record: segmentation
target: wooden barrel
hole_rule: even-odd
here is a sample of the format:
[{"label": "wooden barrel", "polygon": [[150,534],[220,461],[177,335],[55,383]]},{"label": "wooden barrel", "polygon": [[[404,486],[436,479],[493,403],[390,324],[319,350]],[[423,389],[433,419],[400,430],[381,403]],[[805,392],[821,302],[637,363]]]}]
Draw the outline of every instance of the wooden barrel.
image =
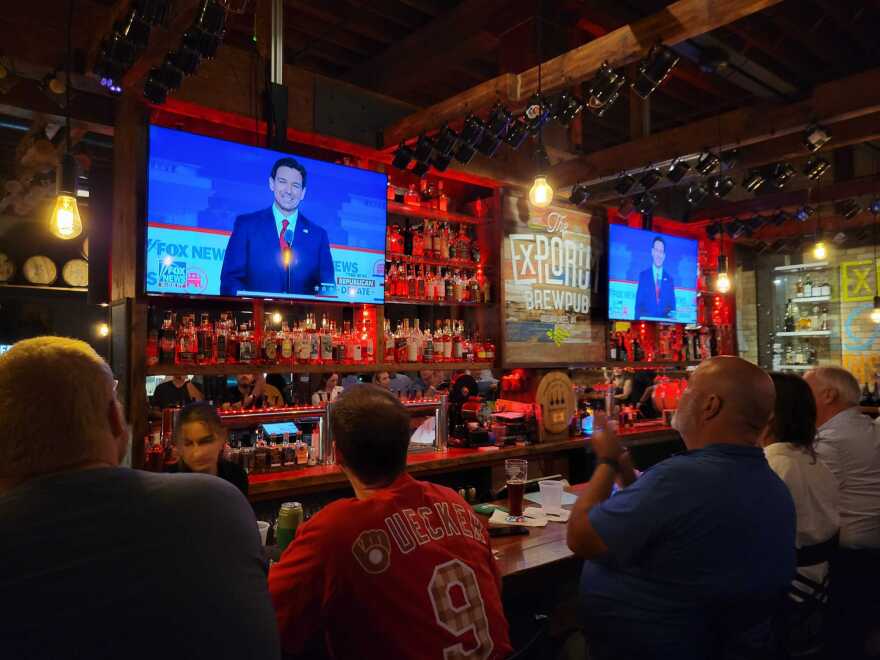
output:
[{"label": "wooden barrel", "polygon": [[36,255],[27,259],[22,268],[22,272],[24,277],[28,283],[36,285],[52,285],[57,279],[58,274],[56,265],[49,257],[42,255]]},{"label": "wooden barrel", "polygon": [[88,262],[82,259],[75,258],[66,262],[62,268],[62,279],[68,286],[75,287],[88,287]]},{"label": "wooden barrel", "polygon": [[16,271],[15,264],[8,255],[0,252],[0,283],[5,283],[11,281]]},{"label": "wooden barrel", "polygon": [[576,399],[571,381],[567,374],[561,371],[552,371],[539,378],[534,399],[539,417],[539,428],[542,441],[566,439],[568,435],[569,423],[576,410]]}]

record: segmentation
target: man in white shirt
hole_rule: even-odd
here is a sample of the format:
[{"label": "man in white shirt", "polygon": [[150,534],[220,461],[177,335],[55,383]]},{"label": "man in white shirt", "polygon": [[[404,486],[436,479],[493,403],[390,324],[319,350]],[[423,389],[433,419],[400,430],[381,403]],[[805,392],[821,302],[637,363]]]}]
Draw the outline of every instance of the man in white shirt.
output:
[{"label": "man in white shirt", "polygon": [[805,377],[816,399],[818,439],[815,452],[837,478],[840,488],[840,551],[832,566],[832,625],[835,651],[842,654],[838,657],[857,658],[862,656],[864,639],[872,623],[870,615],[876,607],[875,599],[880,587],[880,474],[880,431],[867,416],[859,411],[860,388],[854,376],[844,369],[837,367],[819,367],[808,372]]}]

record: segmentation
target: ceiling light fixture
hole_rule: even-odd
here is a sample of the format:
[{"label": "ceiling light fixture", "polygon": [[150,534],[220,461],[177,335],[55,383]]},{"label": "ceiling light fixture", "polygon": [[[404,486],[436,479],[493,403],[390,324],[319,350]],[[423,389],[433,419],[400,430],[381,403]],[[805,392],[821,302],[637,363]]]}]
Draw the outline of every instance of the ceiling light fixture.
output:
[{"label": "ceiling light fixture", "polygon": [[747,192],[754,193],[764,184],[766,180],[761,171],[753,168],[742,182],[742,186]]},{"label": "ceiling light fixture", "polygon": [[614,185],[614,190],[621,196],[626,194],[633,187],[635,180],[631,174],[623,173],[617,180]]},{"label": "ceiling light fixture", "polygon": [[573,186],[570,195],[569,202],[575,205],[579,206],[587,202],[592,196],[591,192],[584,183],[578,183]]},{"label": "ceiling light fixture", "polygon": [[708,179],[708,186],[710,191],[713,196],[719,199],[723,198],[729,194],[734,188],[736,184],[734,179],[729,176],[713,176]]},{"label": "ceiling light fixture", "polygon": [[839,211],[845,219],[850,220],[857,216],[863,209],[860,203],[855,199],[848,199],[841,202],[838,207]]},{"label": "ceiling light fixture", "polygon": [[819,124],[813,124],[807,128],[804,134],[804,143],[807,149],[811,152],[815,152],[822,148],[831,138],[831,132]]},{"label": "ceiling light fixture", "polygon": [[563,91],[557,97],[554,104],[554,109],[551,116],[562,125],[568,127],[576,116],[583,110],[584,104],[580,99],[567,91]]},{"label": "ceiling light fixture", "polygon": [[647,191],[633,197],[633,203],[636,210],[643,214],[649,214],[653,212],[657,202],[657,198],[652,192]]},{"label": "ceiling light fixture", "polygon": [[688,187],[686,194],[686,199],[691,207],[698,207],[705,199],[709,194],[705,185],[701,182],[695,182]]},{"label": "ceiling light fixture", "polygon": [[680,58],[677,53],[665,45],[659,44],[652,47],[647,57],[639,64],[636,79],[631,85],[632,90],[643,99],[647,99],[666,79],[671,71],[678,62]]},{"label": "ceiling light fixture", "polygon": [[398,147],[395,151],[393,155],[392,165],[397,169],[404,170],[407,168],[413,158],[413,150],[407,146],[404,141],[401,141]]},{"label": "ceiling light fixture", "polygon": [[690,170],[690,165],[684,160],[680,158],[676,158],[671,164],[666,174],[667,179],[668,179],[674,183],[679,183]]},{"label": "ceiling light fixture", "polygon": [[613,70],[609,63],[603,62],[590,86],[587,107],[597,116],[601,117],[614,103],[618,99],[621,89],[626,82],[625,76]]},{"label": "ceiling light fixture", "polygon": [[709,151],[704,151],[699,157],[695,167],[696,171],[705,176],[714,171],[720,165],[720,158],[715,154]]},{"label": "ceiling light fixture", "polygon": [[777,163],[772,166],[769,178],[769,182],[778,189],[782,189],[795,176],[796,171],[792,165],[788,163]]},{"label": "ceiling light fixture", "polygon": [[814,157],[809,159],[803,172],[809,179],[816,181],[820,179],[830,168],[830,162],[824,158]]},{"label": "ceiling light fixture", "polygon": [[[529,193],[529,201],[535,207],[541,209],[549,207],[553,200],[554,191],[547,180],[545,172],[549,169],[550,164],[543,142],[543,125],[549,115],[549,111],[541,95],[542,87],[542,20],[536,20],[538,66],[537,77],[537,90],[525,112],[525,119],[530,133],[537,136],[537,145],[534,155],[536,170],[535,178]],[[541,8],[541,0],[537,0],[537,11],[535,15],[540,18],[543,14]]]},{"label": "ceiling light fixture", "polygon": [[662,175],[659,169],[655,167],[651,167],[643,173],[638,182],[644,190],[648,190],[654,187],[661,179]]}]

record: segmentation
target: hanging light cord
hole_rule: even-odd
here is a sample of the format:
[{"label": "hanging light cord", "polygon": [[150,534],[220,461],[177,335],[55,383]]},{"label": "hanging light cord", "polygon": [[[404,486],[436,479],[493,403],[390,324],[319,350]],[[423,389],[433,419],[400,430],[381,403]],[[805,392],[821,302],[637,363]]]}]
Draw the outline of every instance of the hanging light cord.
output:
[{"label": "hanging light cord", "polygon": [[[538,60],[538,97],[539,103],[543,104],[542,98],[542,61],[543,57],[542,42],[542,5],[541,0],[537,0],[536,25],[536,41]],[[538,143],[541,162],[538,167],[543,169],[543,123],[539,126],[538,135]],[[543,105],[541,111],[543,113]]]},{"label": "hanging light cord", "polygon": [[71,150],[70,105],[70,100],[72,45],[72,26],[74,3],[75,0],[69,0],[68,5],[68,15],[66,41],[66,60],[65,67],[66,71],[65,90],[66,131],[66,150],[69,155]]}]

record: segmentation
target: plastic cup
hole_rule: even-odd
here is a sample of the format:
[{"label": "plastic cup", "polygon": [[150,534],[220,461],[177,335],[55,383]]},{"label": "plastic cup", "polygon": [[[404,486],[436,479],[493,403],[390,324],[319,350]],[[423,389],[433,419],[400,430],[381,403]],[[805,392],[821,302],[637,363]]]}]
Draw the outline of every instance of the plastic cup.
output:
[{"label": "plastic cup", "polygon": [[545,511],[549,513],[558,513],[562,511],[562,501],[563,485],[561,481],[553,480],[545,480],[538,482],[542,500],[542,506]]},{"label": "plastic cup", "polygon": [[263,521],[257,521],[257,525],[260,535],[261,541],[264,546],[266,545],[268,532],[270,525],[270,523]]}]

